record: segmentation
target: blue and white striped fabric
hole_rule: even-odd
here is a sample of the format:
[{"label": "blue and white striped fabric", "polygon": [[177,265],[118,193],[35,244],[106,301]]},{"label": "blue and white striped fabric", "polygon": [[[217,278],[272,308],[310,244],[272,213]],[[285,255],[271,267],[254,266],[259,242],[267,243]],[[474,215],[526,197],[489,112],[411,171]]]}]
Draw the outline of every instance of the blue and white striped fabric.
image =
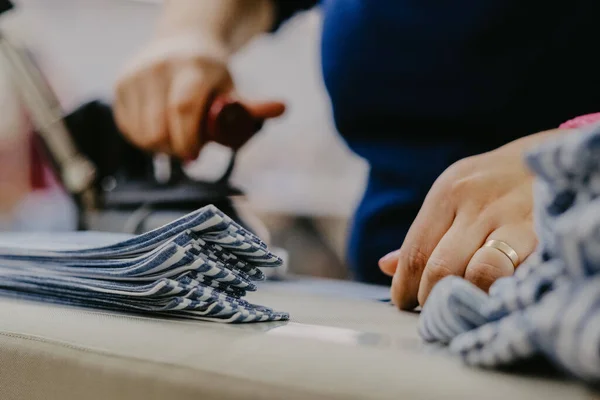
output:
[{"label": "blue and white striped fabric", "polygon": [[282,261],[268,250],[264,243],[213,206],[207,206],[160,228],[138,236],[93,232],[18,234],[0,234],[0,295],[59,304],[225,322],[246,322],[287,320],[288,314],[248,303],[243,298],[247,292],[257,290],[253,281],[265,279],[260,268],[281,266]]},{"label": "blue and white striped fabric", "polygon": [[540,244],[535,252],[520,266],[512,277],[502,278],[493,284],[488,295],[470,283],[458,277],[447,277],[435,286],[421,314],[418,331],[425,340],[448,343],[451,351],[460,356],[469,364],[489,367],[504,366],[538,355],[543,355],[570,374],[591,382],[600,382],[600,123],[566,135],[562,138],[545,144],[527,155],[527,163],[537,176],[534,189],[536,230]]}]

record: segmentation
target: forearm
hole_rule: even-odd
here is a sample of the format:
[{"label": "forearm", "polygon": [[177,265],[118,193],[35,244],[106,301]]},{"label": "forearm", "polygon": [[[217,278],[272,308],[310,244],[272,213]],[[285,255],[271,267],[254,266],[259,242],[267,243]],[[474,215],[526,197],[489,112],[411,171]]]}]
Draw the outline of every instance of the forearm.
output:
[{"label": "forearm", "polygon": [[158,24],[157,35],[164,38],[192,33],[208,45],[217,47],[228,55],[234,53],[256,35],[270,29],[274,20],[274,8],[271,0],[165,0],[163,14]]}]

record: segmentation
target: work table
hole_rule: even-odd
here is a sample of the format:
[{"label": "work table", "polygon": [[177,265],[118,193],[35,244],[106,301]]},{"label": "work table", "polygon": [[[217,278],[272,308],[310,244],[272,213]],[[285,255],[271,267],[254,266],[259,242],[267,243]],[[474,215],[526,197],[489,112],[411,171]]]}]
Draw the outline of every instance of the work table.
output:
[{"label": "work table", "polygon": [[163,319],[2,299],[0,303],[0,384],[3,399],[164,399],[244,399],[248,398],[287,399],[305,398],[318,399],[512,399],[593,399],[597,395],[580,384],[563,378],[527,376],[468,368],[446,354],[445,349],[424,344],[416,333],[418,313],[400,313],[386,301],[387,288],[345,282],[311,279],[292,279],[281,282],[267,282],[260,284],[258,292],[249,295],[247,300],[291,313],[291,322],[236,325]]}]

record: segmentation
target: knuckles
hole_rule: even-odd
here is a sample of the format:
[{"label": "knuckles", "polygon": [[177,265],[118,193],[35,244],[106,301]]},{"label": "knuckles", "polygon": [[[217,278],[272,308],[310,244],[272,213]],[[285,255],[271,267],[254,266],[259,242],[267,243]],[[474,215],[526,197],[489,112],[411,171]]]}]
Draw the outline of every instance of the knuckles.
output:
[{"label": "knuckles", "polygon": [[432,283],[436,283],[447,276],[451,275],[455,275],[449,264],[445,259],[436,257],[431,257],[428,261],[424,271],[427,275],[427,280]]},{"label": "knuckles", "polygon": [[454,198],[460,198],[467,194],[476,186],[481,182],[476,173],[477,168],[477,164],[474,157],[469,157],[456,162],[446,169],[435,184],[440,186],[442,196]]},{"label": "knuckles", "polygon": [[[498,182],[496,175],[495,169],[490,170],[483,168],[479,156],[474,156],[458,161],[447,169],[436,183],[439,186],[437,191],[440,201],[448,201],[452,203],[455,208],[460,208],[472,215],[481,215],[488,214],[485,211],[498,201],[502,194],[496,186]],[[491,215],[486,215],[485,220],[489,219]]]},{"label": "knuckles", "polygon": [[416,276],[422,273],[428,260],[428,258],[424,251],[422,251],[420,246],[414,244],[406,246],[408,248],[402,248],[399,255],[399,268],[403,268],[407,276]]},{"label": "knuckles", "polygon": [[425,279],[429,286],[428,288],[420,288],[417,295],[418,299],[418,303],[422,306],[424,306],[431,289],[441,280],[446,277],[452,275],[457,275],[452,270],[447,262],[443,258],[439,258],[430,258],[427,263],[422,280]]},{"label": "knuckles", "polygon": [[469,281],[481,289],[487,292],[492,284],[498,279],[506,275],[506,272],[494,264],[483,261],[478,261],[469,265],[465,273],[465,279]]},{"label": "knuckles", "polygon": [[147,149],[157,149],[168,140],[166,130],[152,129],[140,137],[139,141],[141,146]]},{"label": "knuckles", "polygon": [[186,114],[192,112],[196,106],[198,101],[192,97],[188,96],[184,97],[180,97],[176,99],[172,100],[168,106],[169,113],[174,114]]}]

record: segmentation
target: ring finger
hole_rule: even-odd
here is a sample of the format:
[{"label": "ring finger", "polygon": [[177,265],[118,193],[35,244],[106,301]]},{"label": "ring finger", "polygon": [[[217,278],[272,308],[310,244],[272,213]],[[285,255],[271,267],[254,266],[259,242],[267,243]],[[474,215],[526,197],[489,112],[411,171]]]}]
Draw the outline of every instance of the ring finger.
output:
[{"label": "ring finger", "polygon": [[[537,244],[537,239],[531,223],[524,222],[522,223],[502,226],[491,233],[486,240],[485,244],[492,240],[497,241],[496,247],[492,246],[483,246],[476,251],[469,262],[466,269],[464,277],[480,288],[487,291],[493,282],[499,278],[512,275],[517,267],[533,252]],[[513,250],[517,257],[516,268],[511,259],[510,249]]]},{"label": "ring finger", "polygon": [[439,242],[428,260],[422,275],[419,287],[418,296],[419,304],[423,305],[436,283],[448,275],[464,276],[465,271],[469,261],[484,242],[491,229],[487,226],[483,224],[470,224],[471,218],[468,216],[461,216],[459,215],[450,228]]}]

